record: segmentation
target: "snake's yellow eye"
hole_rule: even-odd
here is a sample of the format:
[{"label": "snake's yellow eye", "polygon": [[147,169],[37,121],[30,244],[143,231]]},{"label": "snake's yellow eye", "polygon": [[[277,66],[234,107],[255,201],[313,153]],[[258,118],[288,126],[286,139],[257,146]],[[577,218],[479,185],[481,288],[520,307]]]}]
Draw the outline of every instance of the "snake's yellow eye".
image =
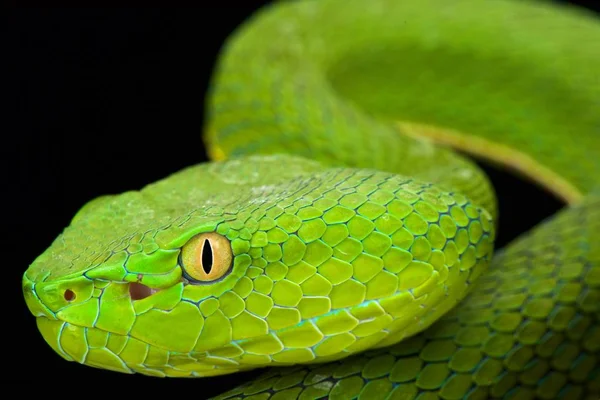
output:
[{"label": "snake's yellow eye", "polygon": [[198,283],[207,282],[213,282],[222,278],[230,271],[232,264],[232,252],[229,240],[223,236],[216,233],[202,233],[191,238],[183,247],[180,256],[180,263],[188,280]]}]

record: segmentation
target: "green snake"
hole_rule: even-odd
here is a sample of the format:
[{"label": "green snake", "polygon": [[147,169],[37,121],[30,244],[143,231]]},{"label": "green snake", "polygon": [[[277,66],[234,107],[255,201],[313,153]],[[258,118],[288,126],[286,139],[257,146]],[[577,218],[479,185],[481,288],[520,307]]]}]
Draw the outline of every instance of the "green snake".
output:
[{"label": "green snake", "polygon": [[[439,399],[532,398],[599,399],[600,393],[600,200],[600,48],[600,23],[590,12],[542,1],[470,0],[312,0],[277,2],[261,9],[235,31],[224,45],[208,90],[204,140],[212,161],[188,167],[140,190],[99,197],[86,204],[45,252],[35,259],[23,275],[23,296],[45,341],[64,359],[103,369],[162,377],[208,377],[267,367],[265,374],[222,395],[220,399]],[[489,179],[465,153],[515,171],[565,200],[564,209],[500,250],[494,248],[498,217],[496,192]]]}]

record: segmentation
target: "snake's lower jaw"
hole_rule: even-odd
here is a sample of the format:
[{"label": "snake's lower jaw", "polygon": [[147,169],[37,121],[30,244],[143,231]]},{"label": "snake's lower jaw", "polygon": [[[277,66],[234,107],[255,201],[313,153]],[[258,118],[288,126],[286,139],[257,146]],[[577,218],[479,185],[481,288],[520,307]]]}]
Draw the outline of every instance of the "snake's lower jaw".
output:
[{"label": "snake's lower jaw", "polygon": [[94,336],[105,336],[108,338],[109,334],[105,332],[100,331],[77,326],[63,321],[49,319],[45,317],[39,317],[37,320],[37,326],[44,339],[56,353],[66,360],[76,362],[94,367],[126,373],[134,373],[121,358],[107,347],[94,347],[87,341]]},{"label": "snake's lower jaw", "polygon": [[[239,371],[244,368],[236,363],[225,360],[219,364],[213,357],[207,360],[207,352],[194,352],[190,353],[171,351],[155,343],[151,344],[135,337],[130,333],[132,323],[127,323],[127,310],[133,310],[135,302],[152,301],[151,296],[159,291],[140,284],[114,282],[105,286],[105,294],[118,294],[109,301],[115,308],[114,318],[102,321],[98,314],[98,298],[92,295],[94,283],[74,280],[61,282],[47,282],[35,283],[24,275],[22,287],[27,306],[36,319],[37,326],[46,343],[63,359],[93,367],[123,373],[136,373],[160,377],[200,377],[227,374]],[[90,292],[89,299],[83,294]]]},{"label": "snake's lower jaw", "polygon": [[37,317],[37,325],[44,339],[57,354],[67,361],[73,361],[88,366],[117,372],[130,374],[137,373],[145,375],[161,377],[205,377],[232,373],[240,370],[234,366],[220,368],[202,362],[203,355],[192,356],[170,352],[148,344],[130,336],[110,333],[97,329],[77,326],[64,321],[54,320],[44,317]]},{"label": "snake's lower jaw", "polygon": [[[154,343],[150,340],[142,340],[132,335],[135,306],[140,311],[145,302],[150,305],[158,299],[152,295],[162,292],[163,297],[170,291],[178,291],[178,285],[162,290],[153,289],[138,283],[125,283],[119,282],[105,283],[101,294],[93,281],[77,279],[52,282],[35,282],[24,275],[22,285],[23,293],[28,308],[36,319],[37,326],[46,343],[63,359],[96,368],[131,374],[136,373],[159,377],[204,377],[234,373],[249,368],[234,361],[218,357],[211,357],[204,351],[187,352],[170,350],[160,343]],[[114,309],[115,313],[103,313],[107,318],[100,318],[99,299],[107,295],[105,304]]]}]

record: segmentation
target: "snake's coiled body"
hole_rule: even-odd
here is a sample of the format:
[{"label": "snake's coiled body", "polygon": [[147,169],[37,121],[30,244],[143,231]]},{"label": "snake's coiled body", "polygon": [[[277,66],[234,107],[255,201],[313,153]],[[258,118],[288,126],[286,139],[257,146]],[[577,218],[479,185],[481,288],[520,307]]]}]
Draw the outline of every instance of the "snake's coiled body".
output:
[{"label": "snake's coiled body", "polygon": [[[600,140],[600,22],[584,12],[540,2],[490,1],[322,1],[276,3],[260,11],[226,42],[211,85],[205,139],[214,162],[188,168],[139,191],[99,198],[86,205],[48,250],[38,257],[23,276],[25,298],[46,341],[64,358],[97,367],[158,376],[210,376],[267,366],[276,367],[259,379],[224,394],[219,398],[286,399],[371,399],[598,398],[600,391]],[[494,190],[482,171],[446,144],[512,168],[542,184],[569,203],[561,212],[494,255],[495,224],[498,217]]]}]

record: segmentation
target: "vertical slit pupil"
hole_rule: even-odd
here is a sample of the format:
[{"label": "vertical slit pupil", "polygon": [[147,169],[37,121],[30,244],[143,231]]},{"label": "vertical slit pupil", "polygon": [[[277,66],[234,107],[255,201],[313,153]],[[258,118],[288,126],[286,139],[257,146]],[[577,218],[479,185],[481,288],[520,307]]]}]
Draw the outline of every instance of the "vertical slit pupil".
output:
[{"label": "vertical slit pupil", "polygon": [[202,265],[203,269],[206,274],[210,274],[213,264],[213,256],[212,247],[210,243],[210,240],[205,240],[203,245],[202,256]]}]

